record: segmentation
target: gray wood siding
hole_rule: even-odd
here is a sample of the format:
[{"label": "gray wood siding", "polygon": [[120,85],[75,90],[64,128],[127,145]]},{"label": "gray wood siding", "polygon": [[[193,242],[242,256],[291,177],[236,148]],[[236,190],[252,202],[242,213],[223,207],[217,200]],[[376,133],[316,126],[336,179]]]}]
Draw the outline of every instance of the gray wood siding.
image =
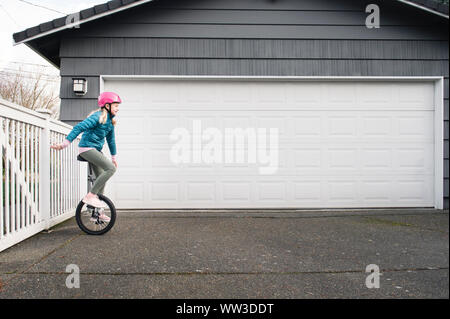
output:
[{"label": "gray wood siding", "polygon": [[447,61],[449,54],[448,41],[411,41],[403,40],[399,41],[377,40],[302,40],[290,39],[286,40],[248,39],[194,39],[140,38],[64,38],[60,54],[61,58],[90,58],[94,57],[109,58],[198,58],[245,59],[307,59],[312,60],[323,59],[404,60],[440,60]]},{"label": "gray wood siding", "polygon": [[[135,75],[219,75],[312,76],[445,76],[444,121],[444,207],[449,209],[449,96],[449,76],[448,21],[439,17],[393,1],[369,1],[380,5],[381,29],[369,29],[365,27],[365,7],[368,3],[356,0],[339,1],[329,0],[157,0],[151,3],[119,13],[101,20],[84,24],[79,29],[65,30],[60,49],[62,83],[61,88],[61,120],[74,125],[96,107],[96,97],[99,92],[98,78],[102,74]],[[87,95],[81,98],[75,96],[71,90],[72,76],[87,76],[89,81],[89,90]]]},{"label": "gray wood siding", "polygon": [[63,76],[71,75],[78,71],[88,76],[99,74],[117,74],[124,75],[129,74],[142,75],[155,74],[160,75],[164,74],[175,75],[250,75],[303,76],[410,76],[420,75],[424,76],[441,75],[448,77],[448,61],[422,61],[392,60],[309,60],[287,59],[283,60],[263,59],[234,59],[159,59],[136,59],[128,58],[124,59],[92,58],[88,59],[72,58],[67,58],[62,61]]}]

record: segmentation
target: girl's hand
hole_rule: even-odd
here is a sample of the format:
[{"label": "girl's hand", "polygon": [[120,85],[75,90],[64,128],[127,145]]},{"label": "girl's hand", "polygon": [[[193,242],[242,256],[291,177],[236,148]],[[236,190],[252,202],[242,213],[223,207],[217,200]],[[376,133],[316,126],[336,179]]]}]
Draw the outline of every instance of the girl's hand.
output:
[{"label": "girl's hand", "polygon": [[62,150],[64,148],[62,144],[53,144],[55,145],[51,145],[50,148],[53,149],[58,150]]},{"label": "girl's hand", "polygon": [[55,144],[51,146],[50,145],[51,149],[60,150],[61,150],[65,148],[68,146],[69,146],[70,142],[66,138],[63,143],[59,144]]},{"label": "girl's hand", "polygon": [[115,166],[117,169],[118,165],[117,160],[112,160],[112,162]]}]

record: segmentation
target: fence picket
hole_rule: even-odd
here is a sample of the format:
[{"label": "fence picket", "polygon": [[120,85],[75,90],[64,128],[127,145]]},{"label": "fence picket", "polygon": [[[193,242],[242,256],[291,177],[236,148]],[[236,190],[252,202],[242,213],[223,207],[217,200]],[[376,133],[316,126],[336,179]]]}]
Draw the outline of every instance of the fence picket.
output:
[{"label": "fence picket", "polygon": [[14,121],[14,140],[13,149],[14,153],[13,157],[14,169],[14,174],[13,174],[15,182],[13,183],[14,187],[14,198],[13,202],[14,210],[14,228],[13,226],[14,231],[18,231],[20,229],[18,226],[18,216],[19,212],[18,209],[19,187],[18,182],[15,181],[18,180],[17,173],[19,164],[17,158],[18,160],[18,121]]},{"label": "fence picket", "polygon": [[9,133],[10,127],[10,121],[8,118],[6,121],[5,137],[4,141],[6,157],[5,162],[6,162],[5,177],[5,212],[6,210],[5,219],[5,232],[6,236],[9,236],[10,230],[10,223],[9,221],[11,212],[10,209],[11,205],[9,204],[11,203],[10,196],[10,175],[9,152],[9,145],[10,131]]},{"label": "fence picket", "polygon": [[[34,191],[35,179],[34,171],[35,167],[35,147],[34,143],[35,139],[35,128],[33,125],[31,132],[31,145],[32,143],[31,152],[31,192],[32,196],[31,199],[32,203],[35,203],[35,199],[34,195],[35,195]],[[35,215],[36,213],[34,210],[32,213],[32,224],[36,223]]]},{"label": "fence picket", "polygon": [[16,143],[15,138],[16,134],[15,133],[15,125],[16,121],[12,120],[14,121],[11,121],[11,128],[10,126],[11,132],[11,146],[10,144],[11,150],[11,154],[10,154],[12,159],[10,164],[11,174],[11,184],[10,188],[11,196],[11,214],[10,218],[11,228],[11,233],[15,232],[15,217],[16,213],[15,196],[16,189],[15,172],[14,165],[15,161],[14,160],[16,156],[15,155],[15,147]]},{"label": "fence picket", "polygon": [[[30,183],[30,177],[31,157],[31,152],[30,145],[31,147],[30,138],[31,132],[29,123],[27,125],[26,148],[26,165],[27,165],[25,173],[26,179],[26,186],[27,192],[31,192],[29,187]],[[27,200],[27,204],[26,208],[27,212],[27,225],[31,225],[31,212],[30,203],[30,199],[28,196]]]},{"label": "fence picket", "polygon": [[[20,155],[21,160],[21,164],[20,168],[22,172],[25,172],[25,158],[24,160],[25,152],[25,127],[25,123],[22,122],[21,125],[21,157]],[[21,216],[21,227],[25,227],[25,206],[24,208],[25,202],[25,193],[24,186],[22,183],[21,188],[21,212],[20,210]]]},{"label": "fence picket", "polygon": [[[62,158],[62,153],[61,151],[57,153],[58,155],[58,162],[57,160],[58,166],[58,197],[57,195],[58,201],[58,212],[64,211],[63,210],[63,199],[62,180],[63,182],[62,175],[62,164],[61,166]],[[58,143],[61,143],[61,141],[59,137],[58,138]]]},{"label": "fence picket", "polygon": [[[54,215],[54,204],[53,206],[54,198],[54,174],[53,176],[54,168],[54,161],[53,159],[55,150],[52,150],[51,148],[50,153],[50,216],[53,217]],[[54,144],[54,133],[52,132],[50,132],[50,138],[51,144]]]},{"label": "fence picket", "polygon": [[0,186],[0,241],[4,235],[4,206],[3,199],[4,195],[3,194],[3,185],[4,181],[3,174],[3,160],[4,156],[3,151],[3,137],[4,133],[3,124],[3,120],[0,116],[0,170],[2,178],[1,177]]},{"label": "fence picket", "polygon": [[13,226],[14,231],[18,231],[18,199],[19,195],[18,190],[18,179],[17,175],[18,167],[18,138],[17,140],[18,132],[18,121],[14,121],[13,138],[13,146],[12,144],[13,150],[12,165],[14,169],[13,175],[14,179],[14,184],[13,182],[14,189],[13,193],[14,195],[13,205],[14,209],[13,219],[14,223],[14,228]]},{"label": "fence picket", "polygon": [[[69,169],[70,174],[69,183],[69,207],[73,205],[74,205],[73,198],[73,194],[74,188],[73,190],[74,185],[73,174],[74,161],[70,161],[69,164]],[[70,157],[69,157],[70,159],[74,158],[73,153],[73,148],[69,148]]]},{"label": "fence picket", "polygon": [[[27,132],[28,128],[28,124],[24,122],[24,152],[23,156],[24,162],[24,171],[23,169],[25,185],[23,185],[23,190],[25,194],[26,191],[26,187],[28,179],[27,180],[28,162],[28,144],[27,140],[28,134]],[[26,197],[25,198],[24,208],[25,220],[25,224],[28,228],[29,225],[28,214],[28,205]]]}]

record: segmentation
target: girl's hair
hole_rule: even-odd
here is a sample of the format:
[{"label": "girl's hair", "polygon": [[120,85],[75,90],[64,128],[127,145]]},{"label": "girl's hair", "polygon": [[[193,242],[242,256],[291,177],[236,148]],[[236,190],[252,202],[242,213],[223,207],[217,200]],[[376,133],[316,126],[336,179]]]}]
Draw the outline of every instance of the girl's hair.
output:
[{"label": "girl's hair", "polygon": [[[105,107],[101,108],[100,108],[97,110],[92,111],[87,117],[89,117],[96,112],[100,111],[103,113],[100,115],[99,122],[99,123],[104,124],[105,124],[107,120],[108,112],[105,108]],[[112,119],[112,124],[115,126],[117,124],[117,120],[113,118]]]}]

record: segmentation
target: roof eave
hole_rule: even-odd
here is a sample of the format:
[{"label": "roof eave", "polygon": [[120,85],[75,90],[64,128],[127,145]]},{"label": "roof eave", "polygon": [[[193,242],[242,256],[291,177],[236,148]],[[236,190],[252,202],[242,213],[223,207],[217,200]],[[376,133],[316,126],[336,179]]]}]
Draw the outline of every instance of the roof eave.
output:
[{"label": "roof eave", "polygon": [[[99,14],[94,15],[85,19],[80,19],[80,21],[74,22],[46,31],[24,39],[19,41],[13,38],[14,42],[14,46],[21,44],[47,36],[64,30],[72,28],[77,27],[82,24],[113,14],[119,12],[132,8],[139,5],[154,1],[155,0],[141,0],[124,5],[115,9],[110,10]],[[70,15],[65,18],[73,17],[73,15]]]},{"label": "roof eave", "polygon": [[425,11],[439,16],[444,18],[449,19],[449,15],[447,15],[438,11],[434,10],[422,5],[406,0],[396,0],[407,5],[409,5]]},{"label": "roof eave", "polygon": [[24,43],[32,50],[44,59],[53,66],[58,69],[60,69],[60,65],[58,65],[53,61],[43,54],[30,43]]}]

